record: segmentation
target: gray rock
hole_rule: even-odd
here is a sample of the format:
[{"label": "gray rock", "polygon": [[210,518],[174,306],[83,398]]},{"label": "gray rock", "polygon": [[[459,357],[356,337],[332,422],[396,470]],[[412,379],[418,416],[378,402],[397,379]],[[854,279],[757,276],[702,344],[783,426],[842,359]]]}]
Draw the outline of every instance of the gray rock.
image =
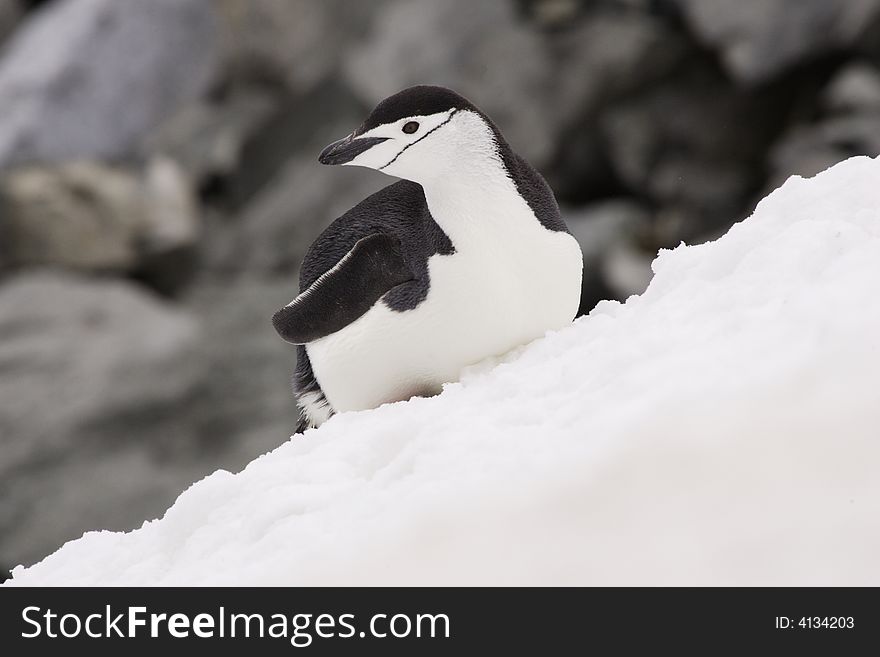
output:
[{"label": "gray rock", "polygon": [[584,255],[584,281],[581,307],[585,313],[594,306],[596,302],[604,298],[624,299],[631,295],[643,292],[653,275],[650,265],[654,254],[646,252],[638,246],[651,231],[651,214],[648,209],[628,199],[613,199],[592,204],[578,210],[565,210],[564,216],[569,229],[578,241]]},{"label": "gray rock", "polygon": [[114,413],[133,406],[168,403],[184,396],[195,380],[196,369],[184,355],[193,348],[197,335],[195,320],[159,302],[132,284],[122,282],[78,280],[44,272],[15,277],[0,287],[0,332],[3,336],[0,358],[4,375],[0,381],[3,436],[16,436],[16,441],[4,452],[5,462],[52,455],[46,452],[69,434],[86,426],[98,415]]},{"label": "gray rock", "polygon": [[576,19],[582,7],[579,0],[518,0],[520,4],[528,14],[529,19],[546,28],[563,27]]},{"label": "gray rock", "polygon": [[802,125],[791,129],[770,151],[769,160],[771,174],[766,189],[774,189],[791,175],[812,176],[843,160],[856,155],[867,155],[874,157],[880,155],[880,111],[869,114],[847,115],[833,117],[815,124]]},{"label": "gray rock", "polygon": [[370,194],[395,180],[368,168],[328,167],[318,164],[317,157],[325,145],[350,133],[364,118],[365,110],[339,89],[331,87],[309,96],[279,112],[281,121],[274,123],[276,129],[267,131],[249,141],[242,155],[241,166],[229,183],[232,199],[245,199],[239,210],[229,217],[224,213],[211,217],[205,232],[204,260],[207,271],[239,273],[248,272],[262,274],[296,271],[308,246],[329,223]]},{"label": "gray rock", "polygon": [[[110,470],[137,455],[129,451],[122,459],[119,451],[130,437],[121,431],[114,442],[94,443],[100,418],[141,413],[179,403],[197,381],[198,369],[189,354],[198,334],[192,318],[166,307],[129,284],[118,282],[82,282],[47,273],[17,278],[0,287],[0,407],[0,434],[5,438],[0,470],[3,492],[0,498],[0,552],[4,560],[39,557],[30,548],[39,542],[34,535],[53,535],[56,542],[71,537],[69,526],[91,516],[82,498],[105,497],[104,508],[133,501],[127,494],[113,499],[114,483],[118,489],[133,468],[116,473]],[[59,469],[69,475],[71,468],[83,477],[64,476],[64,481],[52,483]],[[47,483],[57,494],[33,498]]]},{"label": "gray rock", "polygon": [[383,174],[363,169],[321,167],[312,154],[292,158],[273,180],[246,207],[235,223],[216,225],[211,229],[206,254],[206,266],[212,269],[229,272],[248,272],[265,274],[296,271],[310,243],[335,219],[367,196],[394,181]]},{"label": "gray rock", "polygon": [[847,0],[843,2],[824,0],[741,0],[737,2],[726,0],[670,0],[679,6],[691,28],[702,43],[719,52],[726,67],[732,76],[743,83],[752,84],[766,81],[802,60],[853,45],[861,33],[880,10],[880,0]]},{"label": "gray rock", "polygon": [[586,16],[569,29],[552,34],[545,40],[552,55],[555,84],[551,89],[546,119],[560,126],[567,126],[585,116],[591,116],[596,109],[614,99],[640,89],[669,73],[688,53],[686,42],[663,22],[646,14],[633,12],[605,12],[597,11]]},{"label": "gray rock", "polygon": [[[159,128],[145,146],[145,153],[165,155],[180,163],[194,181],[207,205],[223,212],[228,222],[233,222],[244,206],[258,199],[259,192],[279,176],[291,158],[307,154],[316,157],[327,143],[347,134],[362,121],[367,111],[343,85],[331,82],[321,85],[311,92],[302,96],[250,87],[236,88],[218,98],[198,102],[186,107]],[[226,226],[221,222],[216,228],[222,233]],[[213,241],[214,231],[207,235]]]},{"label": "gray rock", "polygon": [[594,12],[569,29],[553,33],[547,42],[553,57],[553,76],[557,82],[553,92],[554,100],[551,107],[545,109],[545,120],[556,126],[555,153],[552,161],[542,168],[542,172],[562,199],[575,203],[604,196],[616,188],[606,154],[606,146],[596,117],[603,108],[617,99],[645,88],[669,73],[687,54],[686,42],[662,22],[643,13],[629,12]]},{"label": "gray rock", "polygon": [[838,113],[863,112],[869,111],[874,112],[880,111],[880,70],[870,65],[863,63],[855,63],[847,66],[835,75],[822,94],[823,105],[827,111]]},{"label": "gray rock", "polygon": [[364,34],[369,17],[387,0],[323,0],[319,2],[312,0],[218,0],[217,7],[221,22],[224,57],[227,70],[234,80],[253,80],[277,82],[298,93],[308,92],[321,82],[335,75],[346,52]]},{"label": "gray rock", "polygon": [[213,102],[207,99],[200,99],[180,109],[147,137],[144,146],[145,153],[169,157],[181,166],[192,180],[200,186],[207,184],[211,179],[228,178],[242,165],[242,152],[247,142],[256,133],[265,128],[277,107],[276,99],[269,93],[256,90],[248,90],[235,93],[221,102]]},{"label": "gray rock", "polygon": [[194,287],[181,311],[159,301],[133,284],[113,281],[77,280],[46,273],[17,277],[0,287],[0,434],[4,446],[0,466],[0,564],[32,563],[84,531],[99,529],[129,530],[162,513],[183,489],[219,467],[236,471],[260,454],[286,441],[295,423],[296,411],[288,384],[295,360],[292,350],[277,337],[268,318],[290,292],[291,282],[222,284]]},{"label": "gray rock", "polygon": [[169,253],[194,248],[199,234],[199,212],[188,181],[178,166],[168,159],[153,159],[142,172],[88,162],[78,162],[52,167],[28,167],[12,170],[0,177],[0,223],[4,236],[0,249],[0,265],[10,268],[44,265],[54,265],[83,270],[133,272],[150,259]]},{"label": "gray rock", "polygon": [[733,89],[711,69],[697,66],[661,84],[606,107],[599,121],[612,165],[617,175],[630,191],[651,200],[657,206],[678,206],[694,221],[674,240],[691,239],[702,229],[711,229],[720,222],[734,222],[761,183],[763,157],[767,142],[778,128],[787,105],[771,94],[745,93]]},{"label": "gray rock", "polygon": [[0,46],[16,26],[21,16],[21,9],[17,0],[0,0]]},{"label": "gray rock", "polygon": [[59,0],[40,9],[7,43],[0,64],[0,167],[29,162],[101,157],[116,158],[126,156],[146,132],[182,103],[203,93],[216,65],[214,17],[211,0]]},{"label": "gray rock", "polygon": [[563,209],[564,218],[570,231],[580,244],[586,263],[599,262],[615,244],[634,241],[640,233],[645,232],[650,224],[651,214],[649,210],[636,202],[625,198],[597,202],[578,209]]}]

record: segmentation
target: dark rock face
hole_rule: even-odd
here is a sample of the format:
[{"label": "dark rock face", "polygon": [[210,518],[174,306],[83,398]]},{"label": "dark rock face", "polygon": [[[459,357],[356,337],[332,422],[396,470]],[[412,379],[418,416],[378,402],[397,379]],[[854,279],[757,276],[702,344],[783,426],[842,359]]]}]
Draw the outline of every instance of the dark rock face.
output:
[{"label": "dark rock face", "polygon": [[0,47],[8,35],[12,33],[20,18],[22,12],[21,8],[16,0],[0,0]]},{"label": "dark rock face", "polygon": [[880,111],[880,69],[864,63],[856,63],[842,69],[832,80],[823,93],[822,99],[824,107],[831,113],[863,113]]},{"label": "dark rock face", "polygon": [[649,282],[656,249],[711,239],[748,214],[759,198],[791,174],[810,175],[854,154],[880,154],[880,0],[442,0],[0,0],[0,564],[36,560],[86,529],[133,527],[163,511],[181,489],[218,467],[235,469],[287,439],[297,420],[289,385],[295,353],[272,330],[270,315],[295,295],[301,257],[321,229],[360,200],[393,180],[365,169],[320,167],[316,159],[323,146],[351,132],[379,99],[415,83],[453,86],[492,116],[512,146],[541,170],[551,185],[586,256],[580,313],[588,313],[598,300],[640,293]]},{"label": "dark rock face", "polygon": [[6,46],[0,65],[0,95],[3,117],[0,123],[0,168],[23,163],[92,157],[120,158],[129,153],[133,144],[183,101],[204,92],[213,72],[215,21],[210,0],[59,0],[37,11]]},{"label": "dark rock face", "polygon": [[623,198],[608,200],[592,204],[576,210],[564,210],[564,218],[571,232],[580,244],[584,259],[582,294],[579,314],[586,314],[601,300],[609,298],[623,299],[643,291],[652,277],[650,255],[638,246],[648,238],[652,229],[652,215],[646,207],[629,199]]},{"label": "dark rock face", "polygon": [[844,67],[833,76],[821,92],[819,99],[822,115],[817,121],[795,123],[784,132],[770,150],[769,158],[771,176],[766,185],[769,190],[777,186],[791,175],[811,176],[848,157],[864,154],[874,157],[880,155],[880,69],[861,62]]},{"label": "dark rock face", "polygon": [[869,23],[880,10],[880,3],[876,0],[848,0],[844,2],[829,2],[825,0],[743,0],[736,2],[721,0],[671,0],[678,6],[701,43],[718,51],[728,71],[737,79],[746,83],[758,83],[768,80],[802,61],[853,46]]},{"label": "dark rock face", "polygon": [[[377,173],[368,171],[319,169],[315,167],[314,157],[304,156],[290,160],[270,183],[257,195],[243,212],[240,221],[234,226],[219,229],[211,240],[208,265],[224,272],[252,271],[268,275],[288,272],[291,282],[311,241],[335,219],[361,200],[378,190],[390,182],[388,178]],[[296,286],[292,284],[291,294]]]},{"label": "dark rock face", "polygon": [[880,114],[869,115],[855,115],[830,118],[817,125],[797,127],[788,132],[771,153],[771,162],[775,176],[771,182],[771,188],[776,182],[780,184],[791,175],[812,176],[840,161],[857,154],[866,154],[876,158],[880,153]]},{"label": "dark rock face", "polygon": [[670,208],[683,216],[680,236],[691,239],[744,211],[744,202],[761,184],[765,143],[781,126],[787,103],[778,101],[772,93],[750,92],[730,87],[712,66],[697,65],[668,80],[606,108],[599,119],[613,169],[628,191],[648,197],[655,205]]},{"label": "dark rock face", "polygon": [[317,2],[310,0],[217,0],[217,11],[220,19],[224,69],[235,79],[270,81],[298,93],[308,92],[322,82],[335,76],[343,58],[354,43],[363,36],[370,20],[389,0],[324,0]]}]

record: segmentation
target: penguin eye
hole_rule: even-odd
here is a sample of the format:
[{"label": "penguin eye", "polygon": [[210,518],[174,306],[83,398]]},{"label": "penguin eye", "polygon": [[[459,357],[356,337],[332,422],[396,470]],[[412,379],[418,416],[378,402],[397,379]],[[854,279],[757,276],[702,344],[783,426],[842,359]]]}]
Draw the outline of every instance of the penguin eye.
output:
[{"label": "penguin eye", "polygon": [[405,124],[402,128],[403,132],[407,134],[412,134],[416,132],[419,128],[419,124],[414,121],[410,121]]}]

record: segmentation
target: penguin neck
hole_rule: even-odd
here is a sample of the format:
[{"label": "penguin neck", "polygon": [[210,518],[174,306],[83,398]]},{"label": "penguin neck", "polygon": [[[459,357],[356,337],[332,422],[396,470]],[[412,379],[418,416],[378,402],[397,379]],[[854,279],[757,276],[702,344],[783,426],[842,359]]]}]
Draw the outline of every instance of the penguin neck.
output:
[{"label": "penguin neck", "polygon": [[518,225],[534,221],[531,211],[520,195],[497,154],[493,153],[481,162],[472,162],[446,174],[422,183],[428,208],[436,222],[453,243],[457,250],[483,247],[487,241],[497,240],[500,234]]},{"label": "penguin neck", "polygon": [[526,231],[536,220],[527,204],[517,191],[516,186],[504,164],[502,151],[509,149],[502,136],[488,119],[474,111],[462,110],[437,135],[431,144],[433,155],[409,164],[406,177],[422,186],[429,209],[434,219],[459,251],[470,248],[480,249],[521,224]]}]

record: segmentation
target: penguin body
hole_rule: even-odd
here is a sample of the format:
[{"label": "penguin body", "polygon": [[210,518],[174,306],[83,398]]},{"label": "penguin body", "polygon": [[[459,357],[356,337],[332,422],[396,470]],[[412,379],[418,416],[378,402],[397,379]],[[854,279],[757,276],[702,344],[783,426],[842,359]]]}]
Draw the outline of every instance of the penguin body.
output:
[{"label": "penguin body", "polygon": [[367,166],[404,178],[364,200],[333,223],[310,248],[301,267],[300,294],[272,318],[283,338],[299,345],[294,387],[303,415],[303,426],[318,426],[335,412],[370,409],[385,403],[439,393],[443,384],[457,380],[462,369],[487,357],[503,353],[572,322],[580,299],[582,256],[577,242],[566,230],[551,191],[539,174],[512,151],[494,124],[473,105],[455,93],[439,87],[413,87],[383,101],[355,133],[327,147],[320,158],[323,163]]}]

